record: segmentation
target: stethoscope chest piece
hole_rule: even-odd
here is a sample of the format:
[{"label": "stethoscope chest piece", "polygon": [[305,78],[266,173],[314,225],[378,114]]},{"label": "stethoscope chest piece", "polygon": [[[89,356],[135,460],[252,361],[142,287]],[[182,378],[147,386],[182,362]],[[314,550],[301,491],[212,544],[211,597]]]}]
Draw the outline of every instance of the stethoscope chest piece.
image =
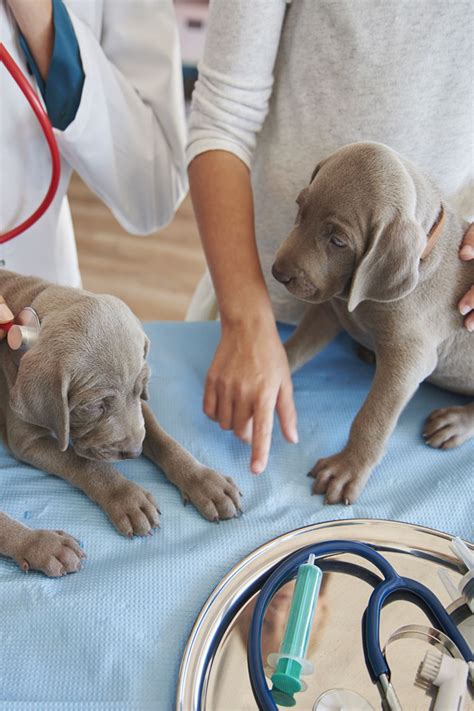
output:
[{"label": "stethoscope chest piece", "polygon": [[22,355],[34,345],[39,337],[40,329],[40,320],[35,310],[30,307],[26,307],[16,316],[14,325],[12,325],[8,332],[7,339],[8,345],[13,353],[14,361],[18,366]]}]

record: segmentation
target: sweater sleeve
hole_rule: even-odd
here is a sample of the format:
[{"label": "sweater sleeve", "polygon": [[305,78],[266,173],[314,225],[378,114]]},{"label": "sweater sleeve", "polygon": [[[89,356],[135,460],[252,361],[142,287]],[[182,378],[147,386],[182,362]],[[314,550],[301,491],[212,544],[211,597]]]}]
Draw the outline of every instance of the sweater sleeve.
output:
[{"label": "sweater sleeve", "polygon": [[225,150],[234,154],[250,167],[257,136],[266,117],[273,84],[273,69],[280,39],[286,4],[285,0],[211,0],[209,20],[204,57],[199,66],[199,77],[193,94],[187,151],[188,165],[198,154],[211,150]]}]

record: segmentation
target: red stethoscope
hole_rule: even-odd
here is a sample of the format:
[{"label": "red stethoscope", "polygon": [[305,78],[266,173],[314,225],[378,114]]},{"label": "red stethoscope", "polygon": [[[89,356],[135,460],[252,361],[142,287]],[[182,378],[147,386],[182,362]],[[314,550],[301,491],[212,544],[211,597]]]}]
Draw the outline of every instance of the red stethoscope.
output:
[{"label": "red stethoscope", "polygon": [[52,171],[50,183],[47,193],[38,208],[26,219],[19,225],[0,235],[0,245],[16,237],[29,228],[45,213],[53,200],[58,187],[60,176],[60,154],[50,121],[31,85],[7,50],[4,44],[0,43],[0,62],[4,63],[6,69],[15,81],[29,103],[43,131],[50,150],[52,162]]},{"label": "red stethoscope", "polygon": [[[26,219],[19,225],[0,235],[0,245],[18,236],[38,221],[52,203],[58,187],[60,176],[60,154],[50,121],[31,85],[9,53],[3,43],[0,43],[0,62],[4,63],[6,69],[12,77],[27,100],[41,126],[50,150],[52,163],[52,171],[50,183],[47,193],[38,208]],[[30,307],[25,307],[16,317],[13,321],[1,325],[2,330],[7,332],[8,344],[12,351],[16,351],[16,360],[17,366],[22,353],[33,345],[38,335],[40,327],[40,323],[37,313]]]}]

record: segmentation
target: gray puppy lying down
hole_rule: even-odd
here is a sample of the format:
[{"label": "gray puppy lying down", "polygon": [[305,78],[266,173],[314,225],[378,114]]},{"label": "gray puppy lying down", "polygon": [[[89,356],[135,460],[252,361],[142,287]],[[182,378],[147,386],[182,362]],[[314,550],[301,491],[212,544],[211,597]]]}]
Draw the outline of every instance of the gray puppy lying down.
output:
[{"label": "gray puppy lying down", "polygon": [[[101,507],[119,532],[125,536],[144,535],[159,525],[159,512],[153,495],[122,476],[113,466],[112,461],[140,456],[141,452],[162,469],[170,481],[178,487],[185,502],[190,501],[206,519],[213,521],[235,517],[241,509],[239,492],[232,479],[203,466],[160,428],[146,402],[149,368],[145,361],[150,343],[138,320],[124,303],[116,298],[53,285],[39,279],[24,277],[0,269],[0,292],[15,315],[28,305],[36,310],[42,323],[39,339],[22,357],[18,369],[5,340],[0,343],[0,430],[7,447],[16,458],[68,481]],[[13,558],[24,570],[37,569],[52,577],[79,570],[84,554],[73,538],[62,531],[31,530],[0,511],[0,554]]]},{"label": "gray puppy lying down", "polygon": [[[468,225],[442,199],[438,189],[412,164],[384,145],[375,143],[359,143],[345,146],[321,162],[315,169],[310,182],[297,199],[299,209],[294,228],[277,253],[272,274],[294,295],[310,304],[295,331],[285,345],[292,371],[297,369],[323,348],[343,329],[362,345],[376,353],[376,371],[369,395],[353,422],[347,444],[341,452],[318,461],[309,474],[314,477],[313,493],[326,495],[326,503],[351,503],[357,499],[373,469],[383,456],[385,445],[402,411],[423,379],[457,393],[474,396],[474,337],[465,329],[455,304],[474,282],[474,263],[459,261],[458,250]],[[444,449],[458,446],[474,435],[474,402],[462,407],[449,407],[434,411],[426,421],[423,433],[427,445]]]}]

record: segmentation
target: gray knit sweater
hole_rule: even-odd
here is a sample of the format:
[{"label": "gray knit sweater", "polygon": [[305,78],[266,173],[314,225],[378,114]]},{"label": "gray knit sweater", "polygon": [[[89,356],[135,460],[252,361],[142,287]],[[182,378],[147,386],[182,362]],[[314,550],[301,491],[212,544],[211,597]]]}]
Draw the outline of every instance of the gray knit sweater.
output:
[{"label": "gray knit sweater", "polygon": [[474,4],[469,0],[292,0],[212,0],[206,48],[193,98],[187,160],[209,149],[225,149],[237,155],[251,168],[255,205],[255,226],[260,257],[276,315],[282,321],[295,322],[301,313],[301,304],[271,277],[270,269],[277,247],[290,230],[296,214],[295,197],[308,180],[317,161],[344,144],[365,139],[386,143],[426,170],[467,217],[474,215],[474,112],[473,57]]}]

